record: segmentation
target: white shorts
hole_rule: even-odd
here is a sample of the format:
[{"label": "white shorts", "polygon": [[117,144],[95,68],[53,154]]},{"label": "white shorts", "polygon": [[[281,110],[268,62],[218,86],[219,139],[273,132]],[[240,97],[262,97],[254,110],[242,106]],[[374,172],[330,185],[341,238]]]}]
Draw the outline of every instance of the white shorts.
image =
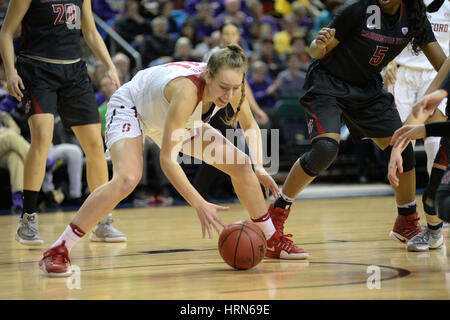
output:
[{"label": "white shorts", "polygon": [[[147,126],[145,122],[141,120],[140,116],[135,107],[118,106],[110,103],[107,110],[105,120],[106,118],[105,143],[107,148],[105,152],[105,157],[110,160],[110,150],[113,144],[118,141],[127,138],[134,138],[142,135],[143,141],[144,144],[145,135],[149,137],[161,148],[163,134],[162,130],[154,129]],[[184,135],[183,144],[187,143],[200,134],[199,128],[193,129],[186,129]]]},{"label": "white shorts", "polygon": [[[388,91],[394,95],[397,108],[402,122],[405,122],[416,102],[423,97],[430,84],[436,76],[437,72],[433,70],[417,70],[400,66],[397,73],[396,78],[397,79],[394,85],[388,87]],[[437,108],[445,115],[445,112],[447,101],[446,97]]]},{"label": "white shorts", "polygon": [[108,105],[106,116],[105,142],[107,149],[105,153],[106,158],[109,159],[110,157],[110,149],[114,143],[120,140],[127,138],[134,138],[141,135],[144,137],[142,129],[142,124],[135,107],[115,106]]}]

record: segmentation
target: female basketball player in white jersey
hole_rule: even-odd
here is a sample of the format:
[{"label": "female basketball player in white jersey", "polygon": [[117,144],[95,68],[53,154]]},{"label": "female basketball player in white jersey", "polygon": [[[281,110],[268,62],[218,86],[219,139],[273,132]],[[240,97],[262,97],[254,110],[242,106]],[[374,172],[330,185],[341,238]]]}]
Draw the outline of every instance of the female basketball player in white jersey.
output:
[{"label": "female basketball player in white jersey", "polygon": [[[388,84],[388,89],[394,96],[397,109],[403,123],[407,120],[416,101],[422,97],[435,77],[437,73],[423,52],[419,54],[414,53],[410,46],[409,46],[387,66],[384,78],[386,84]],[[427,8],[427,16],[431,24],[436,39],[448,57],[449,51],[450,34],[449,30],[450,24],[450,2],[442,0],[423,0]],[[425,139],[424,145],[427,156],[427,169],[430,176],[434,161],[439,148],[440,141],[440,137],[429,137]],[[435,115],[437,121],[441,121],[445,120],[445,116],[446,98],[441,103]],[[445,165],[439,169],[445,170]]]},{"label": "female basketball player in white jersey", "polygon": [[[219,233],[219,225],[226,226],[216,213],[227,209],[204,200],[191,184],[177,161],[177,155],[181,151],[209,163],[230,176],[237,195],[254,222],[258,224],[266,235],[268,247],[268,256],[275,258],[290,259],[306,259],[309,253],[297,246],[273,226],[259,183],[275,194],[279,194],[278,187],[262,166],[261,140],[259,130],[245,98],[245,75],[247,68],[247,58],[240,46],[232,44],[214,53],[207,63],[179,62],[166,64],[141,71],[129,82],[122,86],[111,98],[108,104],[106,142],[113,164],[113,176],[111,181],[99,188],[90,195],[68,227],[51,248],[45,252],[39,265],[48,276],[70,276],[68,253],[76,242],[123,199],[131,193],[140,180],[142,171],[142,156],[143,134],[148,135],[161,147],[160,160],[163,171],[177,190],[196,211],[201,223],[203,238],[206,233],[211,237],[213,228]],[[249,158],[209,125],[205,121],[219,108],[225,107],[229,102],[236,113],[228,121],[234,124],[239,121],[244,132],[251,131],[257,135],[256,143],[249,143],[250,154],[254,163],[254,172]],[[244,159],[244,161],[236,162],[225,161],[225,159]],[[206,150],[216,150],[208,155]]]}]

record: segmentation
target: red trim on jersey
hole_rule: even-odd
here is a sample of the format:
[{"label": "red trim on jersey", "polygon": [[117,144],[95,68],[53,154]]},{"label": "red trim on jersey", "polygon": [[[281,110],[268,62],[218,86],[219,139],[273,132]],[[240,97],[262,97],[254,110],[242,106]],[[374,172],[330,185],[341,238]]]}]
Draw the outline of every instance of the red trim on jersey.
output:
[{"label": "red trim on jersey", "polygon": [[308,100],[307,104],[310,110],[315,123],[318,131],[318,134],[322,134],[327,133],[327,132],[322,125],[319,120],[315,113],[313,111],[310,103]]},{"label": "red trim on jersey", "polygon": [[205,81],[204,80],[201,76],[201,74],[193,74],[185,77],[189,79],[196,85],[196,86],[198,90],[197,98],[197,102],[196,105],[198,105],[202,99],[204,89],[205,85]]},{"label": "red trim on jersey", "polygon": [[31,90],[30,89],[30,93],[33,107],[35,113],[40,114],[44,113],[41,108],[37,100],[33,94]]}]

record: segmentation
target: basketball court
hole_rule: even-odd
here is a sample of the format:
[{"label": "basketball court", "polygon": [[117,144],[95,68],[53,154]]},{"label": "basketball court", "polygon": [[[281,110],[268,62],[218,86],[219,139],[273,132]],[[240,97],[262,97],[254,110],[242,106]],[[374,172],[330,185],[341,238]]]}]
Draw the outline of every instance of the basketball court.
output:
[{"label": "basketball court", "polygon": [[[407,252],[404,246],[391,240],[388,235],[396,218],[395,201],[392,195],[296,200],[284,232],[294,234],[293,241],[310,252],[310,259],[301,261],[293,261],[266,259],[250,270],[236,271],[223,262],[217,249],[218,234],[212,239],[202,239],[200,224],[193,209],[186,206],[121,209],[114,210],[115,226],[127,235],[128,241],[122,244],[91,243],[87,236],[70,252],[75,273],[71,278],[46,278],[36,266],[44,251],[54,242],[70,221],[74,212],[42,213],[39,217],[39,232],[45,243],[40,247],[25,247],[13,240],[19,216],[0,216],[0,299],[86,299],[113,300],[117,299],[182,300],[248,300],[359,299],[368,300],[391,299],[450,299],[450,273],[446,247],[428,252],[420,253]],[[232,203],[229,211],[219,214],[226,223],[249,218],[240,203]],[[421,224],[425,224],[420,196],[418,196]]]}]

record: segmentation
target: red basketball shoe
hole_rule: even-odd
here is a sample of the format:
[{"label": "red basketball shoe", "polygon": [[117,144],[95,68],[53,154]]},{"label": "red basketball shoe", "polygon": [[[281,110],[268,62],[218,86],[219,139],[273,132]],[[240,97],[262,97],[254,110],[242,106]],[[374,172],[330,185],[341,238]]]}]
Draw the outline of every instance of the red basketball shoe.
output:
[{"label": "red basketball shoe", "polygon": [[67,277],[72,274],[70,266],[70,261],[67,248],[65,246],[65,241],[63,241],[62,244],[49,249],[43,254],[43,258],[39,262],[39,266],[48,277]]},{"label": "red basketball shoe", "polygon": [[294,245],[292,240],[287,238],[293,235],[285,235],[277,231],[271,236],[271,238],[267,240],[267,247],[265,256],[269,258],[286,259],[293,259],[300,260],[307,259],[309,255],[307,251]]},{"label": "red basketball shoe", "polygon": [[417,234],[421,232],[422,230],[418,221],[419,221],[418,212],[407,216],[399,215],[397,217],[394,225],[392,230],[389,235],[393,240],[398,241],[402,243],[405,243]]},{"label": "red basketball shoe", "polygon": [[274,225],[277,231],[279,231],[282,235],[284,232],[284,224],[289,215],[290,211],[290,209],[286,209],[278,208],[274,207],[274,204],[272,203],[269,208],[268,211]]}]

